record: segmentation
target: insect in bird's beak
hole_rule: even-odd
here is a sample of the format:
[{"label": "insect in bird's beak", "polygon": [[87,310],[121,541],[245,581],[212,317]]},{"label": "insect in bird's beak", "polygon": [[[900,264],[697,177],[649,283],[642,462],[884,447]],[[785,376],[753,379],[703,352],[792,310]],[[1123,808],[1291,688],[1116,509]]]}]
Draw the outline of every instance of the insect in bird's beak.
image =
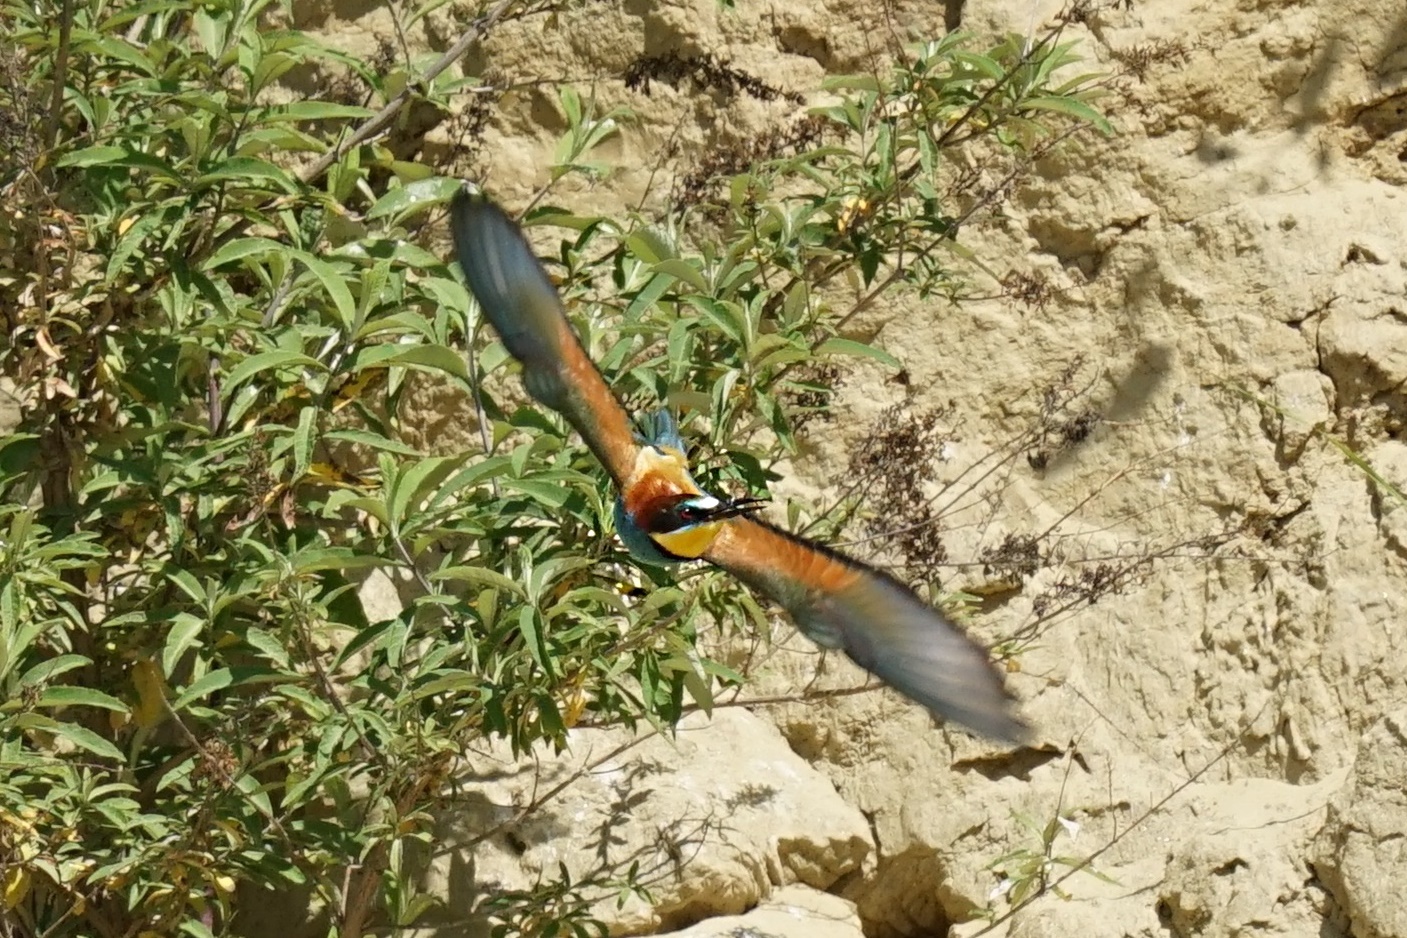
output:
[{"label": "insect in bird's beak", "polygon": [[730,500],[722,503],[718,509],[710,514],[708,520],[721,520],[727,518],[750,514],[759,510],[768,503],[768,500],[758,498],[747,497]]}]

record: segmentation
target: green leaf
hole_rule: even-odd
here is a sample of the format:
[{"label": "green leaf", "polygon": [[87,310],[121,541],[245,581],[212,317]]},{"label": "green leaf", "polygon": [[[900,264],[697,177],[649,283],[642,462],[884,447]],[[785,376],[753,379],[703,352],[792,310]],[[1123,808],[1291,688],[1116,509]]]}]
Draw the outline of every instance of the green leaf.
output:
[{"label": "green leaf", "polygon": [[467,453],[461,455],[426,459],[406,469],[391,484],[387,507],[393,526],[399,529],[400,523],[406,519],[408,511],[428,499],[432,491],[442,483],[447,476],[461,465],[471,455]]},{"label": "green leaf", "polygon": [[648,227],[641,227],[622,236],[621,243],[627,254],[650,264],[654,264],[666,259],[677,256],[677,252],[652,229]]},{"label": "green leaf", "polygon": [[180,923],[179,930],[182,934],[190,936],[190,938],[215,938],[213,931],[203,922],[197,919],[192,919],[188,918]]},{"label": "green leaf", "polygon": [[0,438],[0,478],[11,479],[25,475],[37,467],[40,446],[38,434],[18,432],[12,428],[7,434]]},{"label": "green leaf", "polygon": [[1063,82],[1058,86],[1050,90],[1057,96],[1077,96],[1083,89],[1086,94],[1094,93],[1098,89],[1090,86],[1108,77],[1108,73],[1096,72],[1080,74]]},{"label": "green leaf", "polygon": [[261,122],[268,123],[284,121],[317,121],[345,119],[350,120],[361,120],[372,116],[374,112],[370,109],[364,107],[320,100],[307,100],[294,102],[269,108],[261,117]]},{"label": "green leaf", "polygon": [[551,675],[553,672],[551,659],[543,642],[542,630],[539,626],[541,612],[533,606],[525,605],[519,610],[518,621],[519,631],[523,637],[525,645],[534,661],[546,674]]},{"label": "green leaf", "polygon": [[342,547],[330,547],[326,548],[310,548],[299,551],[287,560],[293,572],[302,574],[328,571],[365,570],[395,564],[390,558],[359,552],[352,548]]},{"label": "green leaf", "polygon": [[447,203],[464,185],[460,180],[448,177],[437,176],[416,181],[390,191],[377,200],[367,213],[367,219],[375,219],[392,215],[398,224],[416,214]]},{"label": "green leaf", "polygon": [[[433,324],[418,311],[404,310],[380,314],[368,319],[364,317],[370,313],[370,307],[358,313],[364,318],[354,334],[354,339],[359,341],[383,334],[389,334],[397,336],[421,336],[431,342],[435,341]],[[370,299],[369,292],[363,291],[364,307]],[[460,309],[467,308],[467,299],[465,304],[457,306],[450,304],[451,308]]]},{"label": "green leaf", "polygon": [[253,74],[250,78],[249,84],[254,96],[276,81],[299,63],[298,57],[276,52],[270,52],[259,59]]},{"label": "green leaf", "polygon": [[250,645],[276,666],[285,669],[289,667],[289,658],[287,650],[274,636],[262,629],[252,626],[245,630],[244,639]]},{"label": "green leaf", "polygon": [[714,699],[711,682],[696,669],[691,667],[684,671],[683,676],[685,688],[693,700],[705,714],[711,716],[714,704]]},{"label": "green leaf", "polygon": [[483,567],[463,566],[453,566],[430,574],[429,578],[433,583],[447,580],[467,583],[479,586],[499,589],[525,599],[528,594],[521,583],[497,571]]},{"label": "green leaf", "polygon": [[503,484],[507,487],[518,491],[529,496],[541,504],[555,510],[563,507],[570,496],[570,492],[561,485],[534,479],[525,479],[509,478],[503,480]]},{"label": "green leaf", "polygon": [[430,680],[416,685],[412,697],[416,700],[421,700],[434,695],[446,693],[475,692],[481,689],[484,683],[483,676],[463,670],[437,676]]},{"label": "green leaf", "polygon": [[235,780],[235,787],[243,793],[262,815],[270,818],[273,814],[272,806],[266,790],[266,786],[253,776],[245,773]]},{"label": "green leaf", "polygon": [[891,355],[875,346],[839,337],[833,337],[821,343],[816,350],[816,354],[821,356],[836,355],[845,355],[870,358],[897,370],[902,368],[902,364]]},{"label": "green leaf", "polygon": [[423,453],[414,447],[399,441],[391,439],[370,431],[352,428],[329,431],[323,435],[323,439],[330,442],[343,442],[366,446],[374,449],[410,457],[422,457]]},{"label": "green leaf", "polygon": [[546,599],[549,588],[573,572],[592,566],[594,562],[590,557],[565,554],[551,557],[536,564],[530,570],[526,586],[529,598],[536,604],[540,604]]},{"label": "green leaf", "polygon": [[336,269],[331,265],[304,251],[288,251],[290,255],[298,260],[320,283],[332,301],[343,329],[348,331],[352,329],[356,313],[356,305],[349,288]]},{"label": "green leaf", "polygon": [[123,755],[112,743],[86,728],[72,724],[54,721],[52,726],[48,728],[53,734],[79,747],[100,757],[107,758],[117,762],[123,761]]},{"label": "green leaf", "polygon": [[682,259],[667,259],[655,264],[652,269],[657,273],[668,275],[686,283],[696,291],[702,293],[708,293],[709,285],[703,274],[692,264]]},{"label": "green leaf", "polygon": [[1000,64],[988,56],[965,50],[956,50],[951,53],[952,58],[956,61],[966,65],[986,78],[995,81],[1000,80],[1005,77],[1005,70]]},{"label": "green leaf", "polygon": [[82,655],[72,654],[63,654],[42,662],[33,666],[20,677],[18,683],[19,687],[35,686],[74,669],[85,666],[91,663],[91,659]]},{"label": "green leaf", "polygon": [[372,367],[404,366],[427,371],[447,373],[468,383],[469,375],[465,361],[461,353],[442,345],[394,343],[374,345],[362,348],[354,357],[350,370],[359,371]]},{"label": "green leaf", "polygon": [[809,360],[814,357],[813,352],[788,346],[769,353],[754,362],[756,369],[760,371],[776,366],[793,362]]},{"label": "green leaf", "polygon": [[331,670],[335,671],[364,647],[379,641],[388,630],[393,620],[383,620],[368,625],[360,629],[354,637],[342,647],[335,660]]},{"label": "green leaf", "polygon": [[130,712],[128,706],[118,699],[98,690],[85,687],[65,685],[48,686],[41,695],[36,706],[42,707],[89,706],[124,713]]},{"label": "green leaf", "polygon": [[863,283],[867,286],[873,283],[881,261],[881,252],[872,244],[867,244],[859,255],[858,259]]},{"label": "green leaf", "polygon": [[300,411],[298,424],[294,432],[293,447],[295,461],[293,475],[294,479],[302,479],[307,473],[311,463],[315,441],[315,434],[319,412],[315,406],[306,406]]},{"label": "green leaf", "polygon": [[875,93],[880,91],[879,79],[875,76],[866,74],[858,75],[839,75],[825,77],[822,81],[822,90],[845,91],[851,91]]},{"label": "green leaf", "polygon": [[722,332],[737,343],[743,342],[743,330],[740,324],[740,317],[736,304],[721,302],[711,297],[691,294],[681,297],[685,303],[702,313],[705,319],[712,323]]},{"label": "green leaf", "polygon": [[[383,258],[362,271],[360,281],[359,298],[354,331],[358,336],[362,335],[366,320],[385,294],[391,269],[391,260]],[[404,319],[409,325],[416,322],[417,317],[408,316]]]},{"label": "green leaf", "polygon": [[18,593],[17,585],[12,581],[0,588],[0,609],[3,613],[3,631],[0,635],[0,681],[7,679],[12,672],[24,659],[25,653],[49,624],[41,619],[31,618],[20,625],[18,611],[11,608]]},{"label": "green leaf", "polygon": [[1048,96],[1025,99],[1022,103],[1023,108],[1046,111],[1063,114],[1091,124],[1106,136],[1113,136],[1114,129],[1107,119],[1092,107],[1075,98]]},{"label": "green leaf", "polygon": [[162,654],[162,669],[164,674],[168,675],[172,674],[184,653],[197,642],[198,637],[205,627],[205,620],[189,613],[179,613],[175,618],[167,633],[167,637]]},{"label": "green leaf", "polygon": [[207,696],[216,691],[230,687],[235,682],[235,675],[233,671],[227,668],[221,668],[209,672],[186,688],[171,704],[172,710],[179,714],[188,705]]},{"label": "green leaf", "polygon": [[163,572],[167,580],[180,589],[188,597],[197,604],[204,605],[207,601],[207,595],[204,589],[192,573],[187,570],[173,566],[168,566]]},{"label": "green leaf", "polygon": [[326,368],[321,362],[302,353],[283,349],[275,349],[250,356],[233,367],[226,376],[222,388],[224,397],[228,401],[233,398],[233,393],[239,386],[262,372],[294,367],[326,372]]},{"label": "green leaf", "polygon": [[170,706],[178,713],[191,704],[219,690],[251,684],[284,681],[288,679],[289,675],[261,666],[242,666],[233,668],[222,668],[211,671],[185,689]]},{"label": "green leaf", "polygon": [[205,269],[212,270],[225,264],[251,256],[274,252],[281,253],[286,250],[286,246],[271,239],[259,237],[247,237],[233,240],[223,246],[206,260],[204,264]]},{"label": "green leaf", "polygon": [[66,154],[58,159],[54,165],[58,168],[78,168],[119,163],[127,157],[128,151],[122,147],[110,145],[89,147]]},{"label": "green leaf", "polygon": [[270,183],[287,194],[298,193],[298,184],[282,169],[264,160],[243,156],[233,156],[224,160],[213,169],[194,180],[193,187],[198,190],[212,187],[219,183],[230,182],[257,189],[267,188],[258,183]]},{"label": "green leaf", "polygon": [[100,158],[100,165],[111,165],[146,171],[169,182],[180,183],[184,181],[179,173],[170,165],[162,159],[143,152],[127,149],[123,149],[119,157],[112,158],[103,147],[94,147],[90,151],[104,151],[94,154]]},{"label": "green leaf", "polygon": [[153,63],[143,51],[133,44],[115,36],[105,36],[82,44],[85,52],[95,53],[101,58],[122,62],[130,66],[145,76],[155,76],[157,71]]},{"label": "green leaf", "polygon": [[567,731],[556,700],[550,693],[542,692],[535,695],[539,717],[544,734],[549,738],[559,738]]},{"label": "green leaf", "polygon": [[676,282],[676,278],[671,275],[660,274],[651,278],[644,288],[640,290],[627,307],[625,313],[625,319],[632,321],[638,319],[644,311],[655,305],[661,297],[665,295]]}]

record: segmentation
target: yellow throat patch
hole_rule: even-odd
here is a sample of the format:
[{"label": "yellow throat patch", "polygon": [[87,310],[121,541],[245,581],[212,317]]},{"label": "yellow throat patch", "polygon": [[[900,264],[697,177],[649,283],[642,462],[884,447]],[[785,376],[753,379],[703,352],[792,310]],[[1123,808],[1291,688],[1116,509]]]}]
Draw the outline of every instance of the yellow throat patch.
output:
[{"label": "yellow throat patch", "polygon": [[717,536],[723,522],[710,522],[682,530],[661,534],[653,534],[649,536],[665,550],[676,556],[693,559],[701,557],[709,548]]}]

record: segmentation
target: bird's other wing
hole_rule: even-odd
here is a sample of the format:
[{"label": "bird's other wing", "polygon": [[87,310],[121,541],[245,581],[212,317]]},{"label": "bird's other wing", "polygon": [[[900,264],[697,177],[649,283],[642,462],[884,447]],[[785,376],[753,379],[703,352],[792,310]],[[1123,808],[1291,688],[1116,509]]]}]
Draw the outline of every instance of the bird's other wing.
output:
[{"label": "bird's other wing", "polygon": [[644,442],[654,446],[671,448],[684,455],[687,450],[672,412],[667,408],[659,408],[640,414],[637,418],[641,437]]},{"label": "bird's other wing", "polygon": [[565,316],[560,297],[516,223],[488,199],[461,190],[451,204],[451,225],[459,262],[470,289],[510,353],[522,364],[524,384],[532,397],[562,414],[575,428],[620,486],[630,478],[640,446],[633,434],[629,418],[582,347]]},{"label": "bird's other wing", "polygon": [[805,634],[823,646],[843,649],[857,664],[936,715],[993,738],[1015,743],[1027,737],[1027,727],[1015,716],[1013,701],[984,649],[902,584],[881,572],[748,516],[729,520],[703,558],[723,568],[785,608]]}]

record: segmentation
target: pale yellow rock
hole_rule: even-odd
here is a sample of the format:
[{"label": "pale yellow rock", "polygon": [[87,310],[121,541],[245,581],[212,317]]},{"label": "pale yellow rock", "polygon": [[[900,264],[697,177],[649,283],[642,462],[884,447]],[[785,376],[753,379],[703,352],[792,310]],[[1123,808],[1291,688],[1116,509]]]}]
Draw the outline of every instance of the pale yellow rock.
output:
[{"label": "pale yellow rock", "polygon": [[715,917],[680,931],[664,933],[669,938],[787,938],[863,938],[860,920],[852,904],[837,897],[799,885],[779,889],[753,909],[741,915]]},{"label": "pale yellow rock", "polygon": [[1365,456],[1380,478],[1373,483],[1373,494],[1379,525],[1390,546],[1397,552],[1407,551],[1407,444],[1399,440],[1384,440],[1369,450]]},{"label": "pale yellow rock", "polygon": [[[637,933],[715,916],[743,914],[780,887],[799,883],[823,891],[845,876],[862,873],[872,849],[868,825],[860,812],[842,800],[828,780],[790,750],[774,727],[744,710],[724,708],[710,720],[698,714],[683,720],[673,741],[655,735],[602,761],[632,738],[622,731],[573,730],[570,754],[514,763],[499,752],[494,761],[469,756],[469,772],[457,782],[461,797],[443,816],[434,856],[424,877],[425,888],[449,897],[448,922],[473,915],[472,900],[482,889],[529,888],[564,864],[578,882],[593,876],[620,879],[634,863],[654,905],[631,899],[619,907],[614,892],[603,896],[593,911],[622,933]],[[517,822],[518,811],[537,794],[575,778],[556,800]],[[456,845],[495,826],[501,831],[470,851]],[[472,905],[458,908],[455,896]]]},{"label": "pale yellow rock", "polygon": [[1176,934],[1198,934],[1213,938],[1243,935],[1271,924],[1284,934],[1311,934],[1323,924],[1323,888],[1300,860],[1324,820],[1327,802],[1345,777],[1341,772],[1317,785],[1296,786],[1262,779],[1196,787],[1190,797],[1194,813],[1178,844],[1169,851],[1164,882],[1157,886],[1157,913]]},{"label": "pale yellow rock", "polygon": [[1303,369],[1278,375],[1272,383],[1273,393],[1272,401],[1276,411],[1273,421],[1285,459],[1296,459],[1316,433],[1327,429],[1332,417],[1330,402],[1333,393],[1331,381],[1323,374],[1315,370]]},{"label": "pale yellow rock", "polygon": [[1384,717],[1364,736],[1346,784],[1332,799],[1327,820],[1310,856],[1314,870],[1348,915],[1352,938],[1396,938],[1407,933],[1407,904],[1403,903],[1398,885],[1407,875],[1407,800],[1403,790],[1407,772],[1407,709],[1401,709]]},{"label": "pale yellow rock", "polygon": [[955,926],[948,938],[977,938],[985,933],[1003,938],[1063,938],[1067,936],[1116,934],[1133,938],[1163,938],[1167,934],[1152,904],[1127,902],[1128,895],[1152,889],[1161,878],[1164,867],[1163,857],[1150,856],[1133,863],[1119,866],[1098,865],[1099,872],[1112,882],[1082,872],[1060,880],[1061,895],[1049,894],[1005,920],[991,923],[979,919]]}]

